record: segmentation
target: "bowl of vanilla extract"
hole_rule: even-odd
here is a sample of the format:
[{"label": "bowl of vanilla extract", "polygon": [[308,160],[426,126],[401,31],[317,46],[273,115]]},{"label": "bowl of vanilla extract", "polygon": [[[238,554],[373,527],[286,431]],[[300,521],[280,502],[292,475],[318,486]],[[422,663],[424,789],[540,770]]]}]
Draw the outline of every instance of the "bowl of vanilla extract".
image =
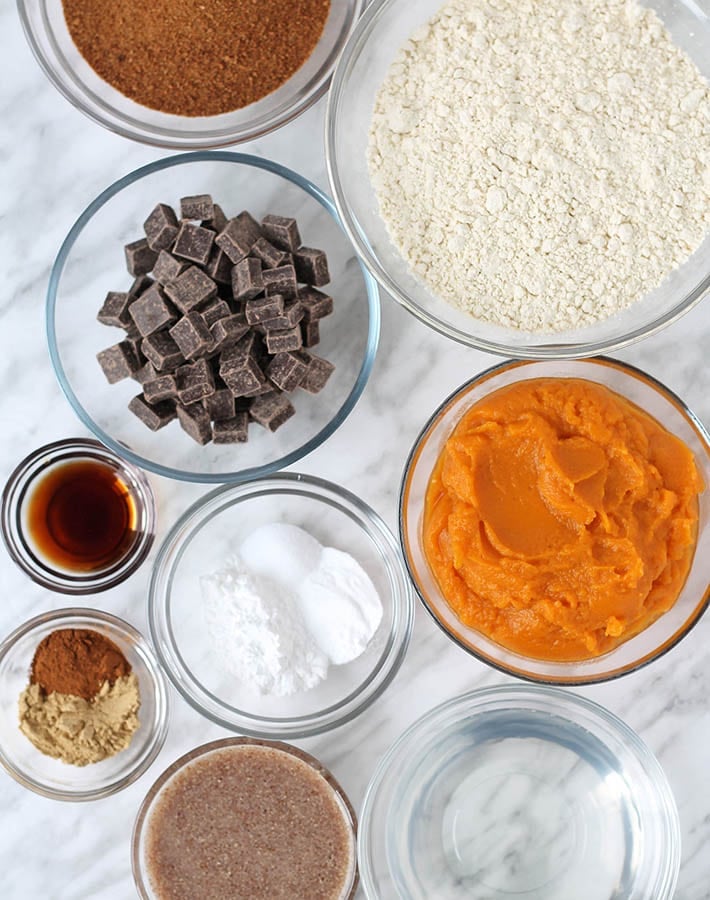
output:
[{"label": "bowl of vanilla extract", "polygon": [[142,472],[93,440],[76,438],[54,442],[38,449],[24,459],[12,473],[3,491],[1,515],[2,535],[11,557],[34,581],[51,590],[74,595],[94,593],[108,589],[124,581],[145,559],[153,542],[155,525],[155,503],[150,485]]}]

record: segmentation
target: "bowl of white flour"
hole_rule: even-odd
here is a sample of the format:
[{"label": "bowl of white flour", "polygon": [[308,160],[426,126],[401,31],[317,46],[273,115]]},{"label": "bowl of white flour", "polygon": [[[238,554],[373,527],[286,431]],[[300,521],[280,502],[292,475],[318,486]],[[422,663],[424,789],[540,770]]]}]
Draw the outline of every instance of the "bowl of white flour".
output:
[{"label": "bowl of white flour", "polygon": [[342,55],[329,96],[326,131],[329,174],[337,207],[360,256],[380,284],[421,321],[457,341],[489,352],[532,358],[563,358],[590,355],[624,346],[660,329],[697,304],[710,289],[710,0],[589,0],[556,4],[512,0],[377,0],[366,11]]}]

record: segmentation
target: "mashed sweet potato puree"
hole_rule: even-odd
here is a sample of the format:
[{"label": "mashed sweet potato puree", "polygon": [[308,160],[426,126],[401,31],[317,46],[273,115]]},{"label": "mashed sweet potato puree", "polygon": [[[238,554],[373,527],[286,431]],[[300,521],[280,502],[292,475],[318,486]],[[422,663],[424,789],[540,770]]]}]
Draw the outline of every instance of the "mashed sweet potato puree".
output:
[{"label": "mashed sweet potato puree", "polygon": [[604,386],[581,379],[543,378],[520,382],[497,391],[475,405],[463,416],[443,448],[428,485],[424,514],[424,548],[428,563],[447,601],[461,621],[504,646],[526,656],[551,660],[581,660],[605,653],[642,630],[673,605],[685,581],[693,556],[698,524],[698,496],[704,487],[690,448],[642,410]]}]

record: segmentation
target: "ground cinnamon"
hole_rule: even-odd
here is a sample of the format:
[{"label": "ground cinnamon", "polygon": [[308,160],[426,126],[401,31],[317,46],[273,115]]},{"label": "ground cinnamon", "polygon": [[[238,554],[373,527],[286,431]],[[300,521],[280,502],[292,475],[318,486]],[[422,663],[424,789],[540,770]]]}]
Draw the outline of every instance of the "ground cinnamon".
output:
[{"label": "ground cinnamon", "polygon": [[246,106],[277,89],[299,69],[313,51],[321,35],[330,10],[330,0],[188,0],[112,0],[63,0],[66,23],[78,50],[98,75],[126,96],[143,105],[167,113],[188,116],[216,115]]},{"label": "ground cinnamon", "polygon": [[110,640],[98,632],[87,629],[61,629],[53,632],[43,639],[37,648],[32,662],[30,680],[32,684],[37,684],[47,694],[56,692],[89,700],[96,696],[105,682],[112,684],[120,677],[130,674],[131,667],[120,649]]}]

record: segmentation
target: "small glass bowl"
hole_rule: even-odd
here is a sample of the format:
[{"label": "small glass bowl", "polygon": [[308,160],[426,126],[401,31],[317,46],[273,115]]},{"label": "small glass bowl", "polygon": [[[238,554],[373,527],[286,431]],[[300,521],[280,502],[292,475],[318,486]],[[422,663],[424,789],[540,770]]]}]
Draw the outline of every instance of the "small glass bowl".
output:
[{"label": "small glass bowl", "polygon": [[367,900],[429,900],[457,900],[467,898],[534,900],[603,900],[618,896],[628,900],[671,900],[680,868],[681,839],[679,819],[673,795],[661,766],[644,742],[622,721],[596,703],[557,688],[538,686],[502,686],[471,691],[430,710],[399,737],[382,759],[368,787],[362,810],[358,847],[361,880]]},{"label": "small glass bowl", "polygon": [[[481,321],[440,298],[415,274],[388,234],[368,171],[367,146],[375,97],[397,53],[413,33],[437,13],[444,0],[380,0],[369,5],[348,40],[334,72],[326,117],[326,155],[332,194],[346,230],[362,260],[381,285],[403,307],[431,328],[462,344],[506,357],[529,358],[574,358],[608,352],[633,343],[664,328],[699,303],[710,291],[710,234],[696,253],[657,287],[618,314],[583,328],[551,334],[536,334]],[[672,35],[674,42],[690,56],[707,79],[710,75],[710,20],[694,0],[648,0]]]},{"label": "small glass bowl", "polygon": [[[218,484],[245,480],[283,469],[318,447],[340,426],[357,402],[369,378],[378,345],[380,326],[379,296],[376,282],[355,259],[351,244],[343,232],[331,200],[311,182],[279,164],[253,156],[222,151],[183,154],[159,160],[130,173],[103,191],[77,220],[64,241],[51,272],[47,298],[47,330],[50,356],[60,387],[83,424],[107,447],[140,467],[171,479]],[[270,212],[297,218],[304,243],[327,251],[332,282],[324,289],[334,298],[334,311],[321,324],[321,341],[313,350],[337,367],[323,390],[315,396],[298,389],[289,396],[297,413],[274,433],[254,425],[245,444],[198,446],[175,421],[153,433],[126,408],[142,387],[130,378],[109,386],[96,360],[96,353],[122,339],[123,331],[100,324],[95,318],[107,291],[127,290],[132,280],[125,268],[123,245],[140,237],[144,219],[157,202],[177,203],[180,197],[209,192],[231,216],[246,208],[259,218]]]},{"label": "small glass bowl", "polygon": [[[134,782],[149,768],[161,749],[167,733],[169,706],[167,685],[151,647],[134,627],[117,617],[99,610],[83,608],[66,608],[36,616],[12,632],[0,645],[0,764],[22,786],[51,799],[69,801],[88,801],[104,798],[116,793]],[[81,767],[67,764],[42,754],[20,731],[18,723],[18,698],[28,685],[31,663],[39,643],[52,632],[67,628],[95,630],[112,641],[120,648],[138,679],[140,695],[139,726],[128,748],[101,762]]]},{"label": "small glass bowl", "polygon": [[[69,595],[80,595],[100,592],[116,586],[135,572],[147,556],[153,543],[155,528],[155,504],[152,490],[144,474],[137,468],[110,451],[96,440],[73,438],[59,441],[43,446],[26,457],[14,470],[4,488],[2,499],[2,535],[11,558],[35,581],[48,589]],[[85,460],[94,460],[115,471],[117,477],[128,489],[135,508],[135,520],[134,537],[121,559],[106,568],[88,572],[72,572],[52,564],[35,545],[26,522],[26,509],[34,488],[53,468]]]},{"label": "small glass bowl", "polygon": [[[413,595],[396,540],[378,515],[358,498],[337,485],[302,474],[286,473],[237,486],[226,486],[209,493],[188,509],[168,534],[157,555],[150,586],[148,612],[152,640],[165,672],[184,699],[210,720],[230,730],[258,737],[292,739],[318,734],[348,722],[373,703],[392,681],[404,658],[413,626]],[[261,696],[243,687],[235,676],[224,671],[215,656],[202,611],[200,577],[223,566],[226,559],[255,528],[273,521],[297,525],[312,533],[323,545],[336,547],[353,555],[371,578],[383,604],[383,618],[365,653],[346,665],[331,666],[325,679],[310,690],[284,697]]]},{"label": "small glass bowl", "polygon": [[101,78],[86,62],[77,49],[67,27],[61,3],[50,0],[17,0],[20,19],[31,50],[49,80],[69,102],[92,120],[118,134],[148,144],[181,149],[219,147],[257,138],[291,121],[317,101],[327,91],[332,71],[348,36],[362,9],[364,0],[339,0],[330,4],[330,12],[320,39],[312,54],[292,77],[275,91],[249,106],[216,116],[192,117],[166,114],[141,105],[131,100]]},{"label": "small glass bowl", "polygon": [[[511,361],[490,368],[464,384],[444,401],[429,419],[414,444],[405,466],[400,496],[400,535],[406,563],[416,589],[425,607],[447,636],[472,655],[502,672],[533,681],[554,684],[577,685],[608,681],[641,668],[659,658],[675,646],[696,624],[710,603],[710,583],[706,561],[710,553],[710,436],[702,424],[677,396],[655,379],[630,365],[612,359],[596,358],[591,360],[522,362]],[[640,407],[683,441],[692,451],[706,486],[699,498],[698,536],[693,561],[685,583],[675,604],[646,629],[602,656],[577,662],[555,662],[528,658],[500,646],[479,632],[462,624],[441,593],[426,561],[421,536],[425,494],[432,471],[446,441],[461,418],[473,404],[500,388],[520,381],[541,377],[581,378],[604,385]]]},{"label": "small glass bowl", "polygon": [[216,751],[253,745],[268,747],[293,756],[312,767],[329,785],[352,834],[352,864],[348,884],[339,900],[353,900],[357,891],[359,880],[356,857],[357,823],[356,814],[345,792],[329,770],[314,757],[300,749],[285,743],[247,738],[226,738],[208,743],[198,747],[179,758],[166,769],[155,782],[142,802],[133,829],[131,852],[133,874],[136,887],[141,900],[160,900],[151,886],[148,864],[146,858],[146,841],[150,823],[150,817],[161,796],[162,791],[174,776],[196,761]]}]

